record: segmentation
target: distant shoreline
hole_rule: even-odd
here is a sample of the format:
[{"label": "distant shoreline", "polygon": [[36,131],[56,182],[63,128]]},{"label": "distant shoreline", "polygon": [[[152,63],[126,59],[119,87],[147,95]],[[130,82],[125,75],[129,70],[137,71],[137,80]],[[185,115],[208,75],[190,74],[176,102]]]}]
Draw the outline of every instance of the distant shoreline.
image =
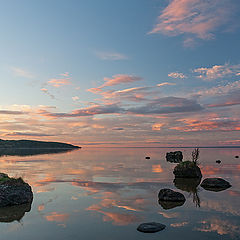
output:
[{"label": "distant shoreline", "polygon": [[174,146],[164,147],[153,147],[149,146],[145,147],[137,147],[139,146],[133,147],[126,147],[110,146],[108,147],[104,146],[100,146],[88,145],[84,145],[85,147],[94,148],[174,148],[178,149],[185,148],[198,148],[202,149],[205,148],[209,149],[224,148],[232,148],[236,149],[240,148],[240,146],[208,146],[210,147],[205,146],[199,147],[201,146],[195,146],[179,147]]},{"label": "distant shoreline", "polygon": [[4,140],[0,139],[0,149],[74,149],[81,148],[81,147],[66,143],[58,142],[39,141],[31,140]]}]

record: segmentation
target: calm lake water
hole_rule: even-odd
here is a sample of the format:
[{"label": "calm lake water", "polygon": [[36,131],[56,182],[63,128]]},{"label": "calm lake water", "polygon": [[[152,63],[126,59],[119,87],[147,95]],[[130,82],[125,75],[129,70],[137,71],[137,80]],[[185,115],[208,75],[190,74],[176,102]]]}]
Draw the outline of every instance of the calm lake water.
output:
[{"label": "calm lake water", "polygon": [[[10,156],[0,155],[1,171],[15,177],[21,176],[32,186],[34,194],[34,200],[31,206],[22,206],[18,208],[0,209],[0,224],[1,240],[30,240],[55,239],[59,240],[94,239],[112,240],[133,239],[197,239],[201,240],[210,239],[240,239],[240,158],[235,158],[235,155],[240,155],[240,149],[200,149],[200,165],[203,175],[203,179],[207,177],[221,177],[230,182],[233,187],[220,192],[207,191],[200,187],[181,182],[173,183],[174,177],[172,172],[176,164],[167,162],[164,155],[169,151],[182,150],[185,160],[190,159],[192,149],[144,148],[85,148],[64,153],[42,154],[28,156],[22,151],[19,156],[14,156],[15,152]],[[170,188],[184,194],[186,201],[182,206],[161,206],[158,202],[158,193],[161,188]],[[167,225],[166,229],[160,232],[148,234],[139,232],[135,229],[141,222],[159,222]],[[221,160],[221,164],[216,163],[217,158]],[[144,158],[150,156],[150,160]]]}]

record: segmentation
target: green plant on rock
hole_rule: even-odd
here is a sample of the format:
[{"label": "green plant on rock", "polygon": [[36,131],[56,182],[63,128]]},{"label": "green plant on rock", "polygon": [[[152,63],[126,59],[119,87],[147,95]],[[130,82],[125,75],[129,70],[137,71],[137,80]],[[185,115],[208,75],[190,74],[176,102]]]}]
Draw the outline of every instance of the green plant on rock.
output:
[{"label": "green plant on rock", "polygon": [[195,165],[199,165],[199,148],[195,148],[192,152],[192,161]]}]

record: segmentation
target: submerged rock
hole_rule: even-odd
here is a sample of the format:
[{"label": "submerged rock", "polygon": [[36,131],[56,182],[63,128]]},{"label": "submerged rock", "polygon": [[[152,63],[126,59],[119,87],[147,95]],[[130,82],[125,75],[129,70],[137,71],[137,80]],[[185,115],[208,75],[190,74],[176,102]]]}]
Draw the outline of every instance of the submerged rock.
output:
[{"label": "submerged rock", "polygon": [[145,159],[150,159],[150,157],[148,156],[146,156]]},{"label": "submerged rock", "polygon": [[238,154],[237,156],[236,154],[235,158],[239,158]]},{"label": "submerged rock", "polygon": [[221,160],[216,160],[216,163],[220,164],[221,162]]},{"label": "submerged rock", "polygon": [[206,190],[218,192],[218,191],[222,191],[226,189],[231,187],[231,184],[227,181],[221,178],[207,178],[205,179],[204,179],[200,186],[204,188]]},{"label": "submerged rock", "polygon": [[178,163],[182,162],[183,156],[182,152],[180,151],[176,151],[174,152],[170,152],[166,153],[166,160],[169,162]]},{"label": "submerged rock", "polygon": [[159,192],[158,197],[159,201],[164,201],[177,202],[181,202],[186,200],[183,194],[172,190],[170,189],[161,189]]},{"label": "submerged rock", "polygon": [[31,203],[33,199],[33,195],[31,187],[20,178],[17,179],[8,177],[8,175],[6,174],[1,173],[0,176],[0,207],[4,207],[18,205],[29,203]]},{"label": "submerged rock", "polygon": [[163,224],[155,222],[151,222],[147,223],[143,223],[138,226],[137,230],[141,232],[148,233],[154,233],[162,230],[165,229],[166,226]]},{"label": "submerged rock", "polygon": [[201,178],[202,176],[200,168],[193,162],[191,161],[185,161],[180,163],[175,167],[173,172],[175,176],[175,178]]}]

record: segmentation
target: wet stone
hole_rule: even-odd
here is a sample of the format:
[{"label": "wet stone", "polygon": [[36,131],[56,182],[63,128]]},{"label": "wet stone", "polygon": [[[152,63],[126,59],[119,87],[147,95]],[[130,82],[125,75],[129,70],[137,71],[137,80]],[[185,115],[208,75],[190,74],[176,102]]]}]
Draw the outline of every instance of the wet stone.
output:
[{"label": "wet stone", "polygon": [[221,178],[208,178],[204,179],[200,186],[204,188],[205,190],[214,191],[222,191],[226,189],[231,187],[231,184],[227,181]]},{"label": "wet stone", "polygon": [[147,223],[143,223],[138,226],[137,230],[141,232],[148,233],[154,233],[162,230],[165,229],[166,226],[163,224],[155,222],[151,222]]}]

